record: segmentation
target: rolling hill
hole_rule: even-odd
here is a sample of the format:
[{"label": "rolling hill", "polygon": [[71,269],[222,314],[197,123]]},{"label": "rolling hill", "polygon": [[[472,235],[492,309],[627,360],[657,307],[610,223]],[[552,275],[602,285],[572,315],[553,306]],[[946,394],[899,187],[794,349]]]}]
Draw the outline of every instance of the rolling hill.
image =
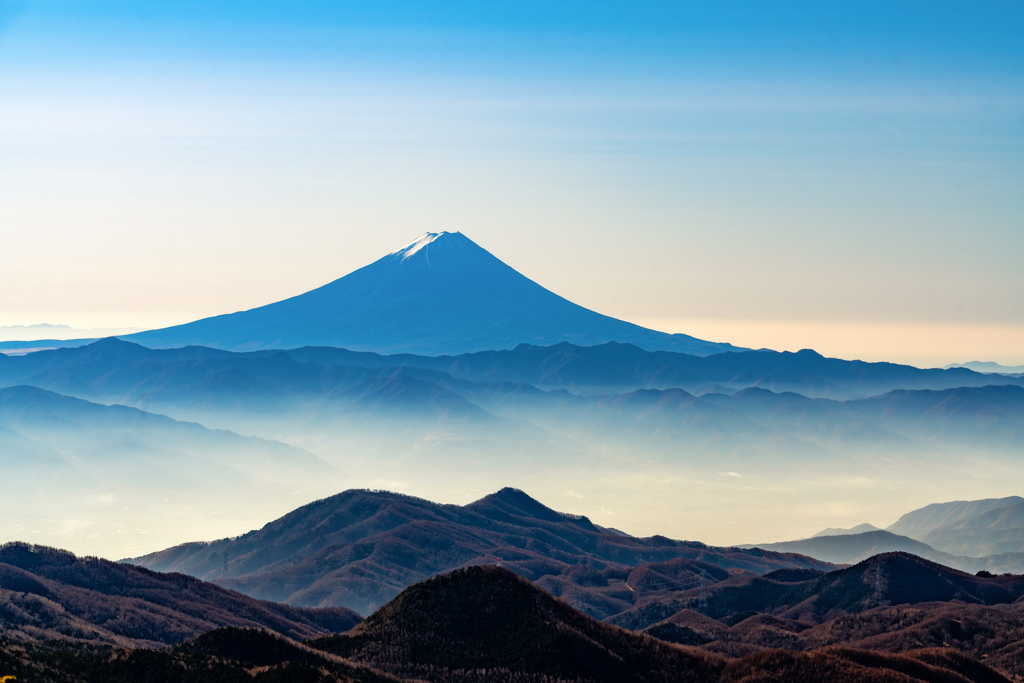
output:
[{"label": "rolling hill", "polygon": [[1011,605],[1024,594],[1024,576],[983,577],[962,572],[907,553],[898,552],[876,555],[851,567],[808,577],[795,577],[771,573],[763,576],[738,576],[678,595],[651,602],[610,618],[608,622],[634,629],[647,628],[685,610],[702,612],[705,616],[727,624],[736,623],[755,614],[768,614],[780,618],[818,624],[829,621],[840,615],[854,615],[876,607],[954,601],[978,605]]},{"label": "rolling hill", "polygon": [[[794,554],[712,547],[698,542],[675,541],[662,537],[636,538],[602,529],[585,518],[558,513],[518,490],[504,489],[465,506],[443,505],[387,492],[349,491],[308,505],[243,536],[206,543],[189,543],[126,561],[158,571],[183,572],[261,598],[307,606],[343,605],[367,615],[411,585],[434,574],[469,565],[498,563],[540,584],[588,613],[602,618],[632,607],[639,601],[658,595],[665,581],[677,591],[699,584],[702,570],[710,581],[727,577],[729,570],[759,574],[785,567],[832,569],[833,565]],[[637,567],[677,560],[691,561],[667,566]]]},{"label": "rolling hill", "polygon": [[857,683],[872,681],[954,683],[1006,683],[1007,679],[980,662],[951,649],[922,649],[904,654],[888,654],[834,647],[797,651],[756,647],[744,657],[733,660],[702,648],[672,645],[665,641],[599,623],[546,594],[513,573],[497,567],[471,567],[439,576],[411,587],[349,633],[310,640],[307,645],[396,675],[434,682],[502,680],[517,681],[649,682],[674,681],[749,683],[756,681],[839,681]]}]

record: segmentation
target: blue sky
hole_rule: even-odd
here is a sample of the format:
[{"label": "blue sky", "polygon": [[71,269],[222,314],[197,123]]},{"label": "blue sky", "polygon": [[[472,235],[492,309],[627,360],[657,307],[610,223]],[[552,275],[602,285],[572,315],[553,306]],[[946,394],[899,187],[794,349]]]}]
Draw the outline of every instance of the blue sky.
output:
[{"label": "blue sky", "polygon": [[538,282],[583,305],[636,322],[752,346],[813,347],[836,355],[932,364],[978,359],[1024,364],[1024,147],[1024,7],[1020,3],[764,2],[701,3],[309,2],[0,2],[0,221],[8,247],[0,256],[0,326],[46,322],[91,327],[162,325],[274,301],[333,280],[429,230],[457,228]]}]

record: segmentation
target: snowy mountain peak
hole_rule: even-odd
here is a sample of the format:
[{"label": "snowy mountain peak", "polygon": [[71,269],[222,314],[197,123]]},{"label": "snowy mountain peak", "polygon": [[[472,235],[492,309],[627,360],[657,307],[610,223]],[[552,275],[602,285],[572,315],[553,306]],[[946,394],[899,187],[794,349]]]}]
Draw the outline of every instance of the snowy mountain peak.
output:
[{"label": "snowy mountain peak", "polygon": [[705,355],[738,349],[733,346],[650,330],[591,311],[562,298],[518,272],[459,231],[428,232],[386,256],[317,289],[266,306],[128,336],[128,340],[159,348],[199,345],[242,350],[328,346],[375,352],[449,354],[514,348],[521,343],[548,345],[569,341],[582,346],[615,341],[650,349],[662,349]]},{"label": "snowy mountain peak", "polygon": [[433,242],[445,235],[458,234],[454,232],[441,231],[436,233],[428,232],[412,242],[405,245],[392,253],[391,255],[400,255],[402,261],[411,257],[426,247]]}]

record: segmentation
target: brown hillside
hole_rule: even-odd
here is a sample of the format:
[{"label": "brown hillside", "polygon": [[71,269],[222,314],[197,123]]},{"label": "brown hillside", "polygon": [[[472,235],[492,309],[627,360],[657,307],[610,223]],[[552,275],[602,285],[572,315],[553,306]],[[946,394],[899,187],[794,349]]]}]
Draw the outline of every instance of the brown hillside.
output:
[{"label": "brown hillside", "polygon": [[0,626],[7,637],[37,641],[53,638],[70,638],[130,647],[155,647],[174,643],[221,626],[261,627],[292,638],[304,638],[349,629],[360,620],[359,615],[343,608],[313,609],[292,607],[258,600],[181,574],[161,574],[141,568],[88,557],[80,558],[66,551],[20,543],[0,545]]}]

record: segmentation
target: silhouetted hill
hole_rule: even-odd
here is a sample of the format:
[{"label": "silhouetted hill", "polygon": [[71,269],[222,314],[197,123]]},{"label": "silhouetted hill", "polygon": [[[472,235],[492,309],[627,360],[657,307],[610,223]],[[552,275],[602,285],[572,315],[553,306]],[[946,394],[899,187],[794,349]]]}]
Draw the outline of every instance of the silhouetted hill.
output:
[{"label": "silhouetted hill", "polygon": [[302,507],[262,528],[234,539],[185,544],[128,561],[160,571],[181,571],[258,597],[301,605],[344,605],[365,614],[373,611],[410,585],[435,574],[468,565],[498,563],[568,598],[579,608],[600,618],[631,608],[650,591],[637,580],[635,587],[627,583],[638,565],[682,559],[703,563],[650,569],[678,574],[679,588],[698,584],[701,567],[706,567],[707,580],[716,580],[718,568],[760,573],[786,567],[830,569],[834,566],[798,555],[708,546],[698,542],[675,541],[662,537],[638,538],[607,532],[583,517],[558,513],[516,489],[505,489],[466,506],[444,505],[388,492],[350,491]]},{"label": "silhouetted hill", "polygon": [[148,346],[164,348],[198,345],[237,350],[292,348],[316,345],[389,352],[402,351],[435,354],[509,348],[525,342],[550,343],[568,340],[594,345],[610,341],[631,342],[648,349],[673,349],[702,355],[735,348],[728,344],[707,342],[684,335],[658,332],[596,313],[570,302],[531,281],[458,232],[428,234],[369,265],[313,291],[255,309],[204,319],[183,325],[125,336]]},{"label": "silhouetted hill", "polygon": [[348,634],[310,641],[309,645],[401,676],[437,680],[509,680],[520,675],[544,675],[559,680],[605,681],[706,681],[716,677],[725,661],[696,651],[678,648],[595,621],[535,587],[512,572],[493,566],[458,570],[412,586]]},{"label": "silhouetted hill", "polygon": [[89,557],[81,558],[65,551],[19,543],[0,545],[0,626],[5,636],[38,641],[50,638],[83,639],[121,646],[142,647],[176,643],[214,628],[227,625],[264,628],[296,639],[345,630],[360,622],[360,616],[344,608],[309,609],[265,602],[180,574],[161,574],[137,567]]}]

